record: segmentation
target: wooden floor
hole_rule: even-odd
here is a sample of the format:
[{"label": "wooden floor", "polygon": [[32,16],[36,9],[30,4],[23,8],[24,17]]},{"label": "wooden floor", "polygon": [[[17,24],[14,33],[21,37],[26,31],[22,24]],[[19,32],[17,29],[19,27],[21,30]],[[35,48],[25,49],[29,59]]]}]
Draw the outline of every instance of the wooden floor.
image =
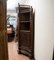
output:
[{"label": "wooden floor", "polygon": [[18,43],[14,41],[8,43],[8,48],[9,60],[31,60],[29,58],[23,55],[19,55],[17,52],[17,47],[18,49],[17,45]]}]

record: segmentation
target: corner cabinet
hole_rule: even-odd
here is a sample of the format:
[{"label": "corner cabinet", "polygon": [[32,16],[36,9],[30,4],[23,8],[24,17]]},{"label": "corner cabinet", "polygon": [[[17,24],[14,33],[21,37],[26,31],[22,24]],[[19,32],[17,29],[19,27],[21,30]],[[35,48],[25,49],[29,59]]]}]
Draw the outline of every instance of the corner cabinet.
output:
[{"label": "corner cabinet", "polygon": [[18,35],[18,41],[19,45],[18,46],[19,50],[19,54],[23,54],[29,57],[34,60],[34,25],[33,12],[33,8],[31,6],[27,5],[19,5],[18,8],[18,22],[17,27],[18,31],[17,29]]}]

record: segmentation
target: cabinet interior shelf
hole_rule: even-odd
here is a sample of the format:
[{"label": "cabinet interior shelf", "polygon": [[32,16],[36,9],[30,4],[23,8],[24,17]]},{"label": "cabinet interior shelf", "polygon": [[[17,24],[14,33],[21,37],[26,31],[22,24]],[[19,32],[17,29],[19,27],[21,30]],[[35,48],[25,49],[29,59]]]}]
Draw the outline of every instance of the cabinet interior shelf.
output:
[{"label": "cabinet interior shelf", "polygon": [[19,21],[22,23],[27,23],[31,21],[29,21]]},{"label": "cabinet interior shelf", "polygon": [[30,11],[22,11],[19,13],[30,13]]},{"label": "cabinet interior shelf", "polygon": [[28,30],[20,30],[20,32],[31,32]]}]

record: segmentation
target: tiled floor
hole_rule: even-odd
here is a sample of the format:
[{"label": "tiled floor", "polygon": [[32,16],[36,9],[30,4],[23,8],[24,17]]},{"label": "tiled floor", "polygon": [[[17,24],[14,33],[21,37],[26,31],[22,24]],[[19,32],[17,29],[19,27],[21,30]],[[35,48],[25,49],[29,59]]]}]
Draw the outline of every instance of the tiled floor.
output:
[{"label": "tiled floor", "polygon": [[9,42],[8,45],[8,50],[9,56],[9,60],[31,60],[29,58],[23,55],[19,55],[17,52],[17,43],[13,41],[14,42]]}]

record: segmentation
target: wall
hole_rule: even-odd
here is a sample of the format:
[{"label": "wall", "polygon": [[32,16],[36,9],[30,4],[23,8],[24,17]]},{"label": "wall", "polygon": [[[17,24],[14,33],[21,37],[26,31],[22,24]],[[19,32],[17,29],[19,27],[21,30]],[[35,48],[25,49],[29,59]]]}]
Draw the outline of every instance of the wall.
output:
[{"label": "wall", "polygon": [[[35,10],[35,59],[38,60],[52,60],[53,51],[53,47],[54,33],[54,29],[53,31],[54,25],[53,26],[54,22],[54,16],[53,3],[54,1],[52,0],[33,0],[29,1],[30,5],[32,5]],[[34,6],[34,4],[35,4],[35,5]]]},{"label": "wall", "polygon": [[8,8],[7,13],[7,15],[15,16],[16,18],[17,15],[16,10],[9,10]]},{"label": "wall", "polygon": [[[53,3],[53,12],[54,10],[54,1]],[[53,43],[54,45],[54,41],[53,39]],[[54,17],[54,12],[53,15]],[[54,22],[54,21],[53,20],[53,22]],[[54,32],[53,31],[53,33],[54,33]]]},{"label": "wall", "polygon": [[54,23],[53,18],[53,11],[54,13],[53,8],[53,0],[36,0],[36,11],[35,15],[36,13],[35,18],[35,56],[36,60],[52,60],[53,46],[53,36],[54,38],[53,31],[53,26],[54,28],[53,23]]}]

